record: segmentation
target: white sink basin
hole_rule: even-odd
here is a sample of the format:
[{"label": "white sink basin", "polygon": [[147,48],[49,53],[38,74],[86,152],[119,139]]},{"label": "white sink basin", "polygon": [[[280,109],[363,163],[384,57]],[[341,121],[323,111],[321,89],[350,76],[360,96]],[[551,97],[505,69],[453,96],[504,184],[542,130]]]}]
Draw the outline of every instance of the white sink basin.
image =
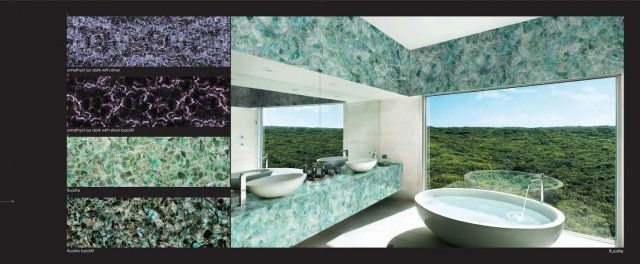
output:
[{"label": "white sink basin", "polygon": [[336,156],[332,157],[328,157],[317,159],[317,161],[320,165],[324,165],[323,164],[333,168],[342,167],[348,159],[347,157],[341,156]]},{"label": "white sink basin", "polygon": [[261,197],[266,198],[273,198],[287,195],[293,192],[302,185],[307,175],[303,173],[288,173],[284,174],[274,175],[253,180],[246,182],[247,190]]},{"label": "white sink basin", "polygon": [[345,163],[347,167],[353,171],[358,172],[366,172],[376,166],[377,160],[372,158],[364,158],[360,159],[350,160]]}]

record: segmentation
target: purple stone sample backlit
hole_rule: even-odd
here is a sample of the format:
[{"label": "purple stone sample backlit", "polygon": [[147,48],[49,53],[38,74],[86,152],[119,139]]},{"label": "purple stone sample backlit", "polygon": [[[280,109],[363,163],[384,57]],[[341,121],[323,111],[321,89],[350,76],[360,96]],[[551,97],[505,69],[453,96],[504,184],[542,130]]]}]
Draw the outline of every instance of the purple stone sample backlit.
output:
[{"label": "purple stone sample backlit", "polygon": [[230,82],[230,77],[138,77],[103,76],[99,77],[68,77],[67,82],[67,127],[228,127],[230,120],[229,90]]}]

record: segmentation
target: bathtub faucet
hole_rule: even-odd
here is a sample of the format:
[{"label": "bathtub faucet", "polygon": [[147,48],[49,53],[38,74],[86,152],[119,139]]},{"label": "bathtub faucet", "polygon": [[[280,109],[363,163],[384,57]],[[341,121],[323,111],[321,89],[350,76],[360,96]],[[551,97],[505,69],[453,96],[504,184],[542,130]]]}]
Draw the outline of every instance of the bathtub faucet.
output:
[{"label": "bathtub faucet", "polygon": [[544,173],[540,173],[540,178],[538,179],[533,179],[529,180],[528,185],[529,186],[532,182],[536,181],[540,181],[540,202],[544,203]]}]

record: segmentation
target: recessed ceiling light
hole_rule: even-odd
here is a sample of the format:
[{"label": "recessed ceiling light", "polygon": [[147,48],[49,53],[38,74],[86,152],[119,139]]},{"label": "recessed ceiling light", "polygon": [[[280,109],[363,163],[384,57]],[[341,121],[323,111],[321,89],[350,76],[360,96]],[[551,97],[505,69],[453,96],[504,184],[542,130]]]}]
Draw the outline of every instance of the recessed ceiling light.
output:
[{"label": "recessed ceiling light", "polygon": [[340,96],[339,95],[335,95],[334,97],[339,98]]},{"label": "recessed ceiling light", "polygon": [[297,88],[292,88],[291,90],[296,91],[300,90]]},{"label": "recessed ceiling light", "polygon": [[273,70],[269,68],[262,68],[263,71],[269,72],[273,72]]},{"label": "recessed ceiling light", "polygon": [[335,86],[336,84],[331,82],[327,84],[330,84],[328,85]]}]

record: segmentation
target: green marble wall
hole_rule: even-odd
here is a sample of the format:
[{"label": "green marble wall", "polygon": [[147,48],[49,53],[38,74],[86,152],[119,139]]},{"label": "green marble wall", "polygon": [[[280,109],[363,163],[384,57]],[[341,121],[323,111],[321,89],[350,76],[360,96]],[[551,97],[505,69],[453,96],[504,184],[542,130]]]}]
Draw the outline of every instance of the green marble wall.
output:
[{"label": "green marble wall", "polygon": [[406,71],[408,65],[397,63],[401,61],[408,61],[408,52],[400,45],[360,17],[232,17],[232,49],[241,52],[316,71],[321,71],[326,74],[398,93],[402,92],[398,82],[405,77],[400,74]]},{"label": "green marble wall", "polygon": [[544,17],[415,50],[409,51],[359,17],[232,17],[232,49],[238,51],[313,70],[321,69],[326,74],[405,95],[425,95],[566,80],[578,78],[615,74],[624,72],[624,27],[623,17]]},{"label": "green marble wall", "polygon": [[228,137],[77,137],[67,137],[67,186],[72,187],[228,187],[230,179],[230,142]]},{"label": "green marble wall", "polygon": [[231,45],[233,50],[293,65],[299,66],[303,68],[316,71],[322,68],[322,44],[319,39],[322,31],[317,29],[319,22],[318,17],[243,17],[233,16],[231,24]]},{"label": "green marble wall", "polygon": [[322,71],[326,74],[344,79],[398,93],[403,93],[400,83],[403,77],[402,73],[407,70],[409,65],[404,62],[409,60],[409,51],[360,17],[320,17],[320,41],[323,45],[323,58]]},{"label": "green marble wall", "polygon": [[342,174],[315,182],[306,181],[302,186],[293,193],[287,196],[271,199],[263,199],[249,192],[247,196],[246,204],[241,207],[238,206],[238,198],[232,198],[231,217],[231,247],[291,247],[333,225],[387,197],[401,190],[403,172],[401,164],[393,164],[387,167],[377,167],[367,172],[361,173],[354,173],[348,170]]},{"label": "green marble wall", "polygon": [[549,82],[615,74],[624,72],[624,34],[623,17],[544,17],[536,19],[411,51],[411,69],[410,78],[402,84],[405,94],[414,95],[422,95],[522,85],[544,82]]}]

